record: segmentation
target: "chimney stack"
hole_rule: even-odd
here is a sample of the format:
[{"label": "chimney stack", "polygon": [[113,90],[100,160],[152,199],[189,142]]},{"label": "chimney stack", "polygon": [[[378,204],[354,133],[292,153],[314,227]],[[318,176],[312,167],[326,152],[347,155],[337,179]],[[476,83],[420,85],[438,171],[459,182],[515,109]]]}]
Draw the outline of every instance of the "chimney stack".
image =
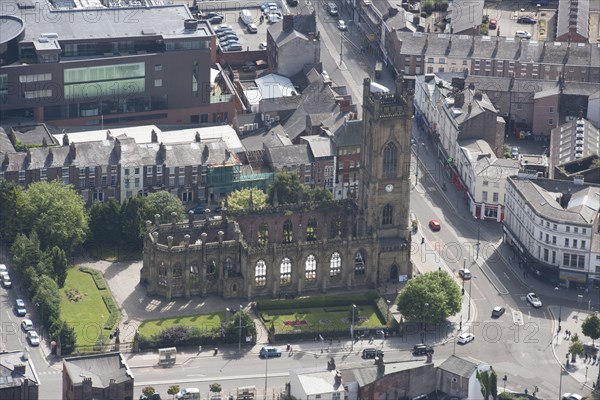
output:
[{"label": "chimney stack", "polygon": [[157,143],[158,141],[158,137],[157,132],[153,129],[151,132],[151,142],[153,143]]},{"label": "chimney stack", "polygon": [[72,161],[76,159],[76,149],[74,141],[73,143],[70,143],[69,148],[69,155]]},{"label": "chimney stack", "polygon": [[64,146],[68,146],[69,144],[69,139],[67,134],[64,134],[62,140],[62,145]]},{"label": "chimney stack", "polygon": [[337,385],[341,385],[342,381],[342,376],[340,371],[336,369],[334,378],[335,380],[335,384]]}]

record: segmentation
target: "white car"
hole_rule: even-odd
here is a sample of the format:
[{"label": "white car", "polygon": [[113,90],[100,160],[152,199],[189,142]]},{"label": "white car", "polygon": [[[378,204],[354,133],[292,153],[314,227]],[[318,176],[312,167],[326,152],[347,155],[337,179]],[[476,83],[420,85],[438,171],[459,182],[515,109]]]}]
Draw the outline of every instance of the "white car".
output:
[{"label": "white car", "polygon": [[584,397],[580,395],[575,393],[564,393],[562,397],[562,400],[582,400],[583,398]]},{"label": "white car", "polygon": [[0,264],[0,272],[4,271],[8,271],[7,266],[4,264]]},{"label": "white car", "polygon": [[511,152],[511,157],[514,159],[518,158],[519,155],[519,151],[518,147],[512,147]]},{"label": "white car", "polygon": [[475,338],[473,334],[471,333],[462,333],[462,334],[458,336],[458,343],[465,344],[470,342],[474,340]]},{"label": "white car", "polygon": [[34,329],[33,322],[29,319],[23,319],[21,325],[22,329],[26,332],[30,331]]},{"label": "white car", "polygon": [[531,37],[532,37],[530,33],[526,31],[519,30],[515,32],[515,36],[519,38],[526,39],[531,39]]},{"label": "white car", "polygon": [[0,279],[3,280],[8,278],[9,280],[9,276],[8,271],[4,270],[3,270],[1,271],[0,272]]},{"label": "white car", "polygon": [[538,296],[534,293],[528,293],[526,297],[527,301],[532,307],[536,308],[540,308],[542,307],[542,303]]},{"label": "white car", "polygon": [[199,393],[200,395],[200,392],[198,388],[185,388],[187,389],[182,389],[180,392],[175,395],[175,399],[185,399],[200,398]]},{"label": "white car", "polygon": [[2,284],[4,288],[11,288],[12,286],[12,282],[8,276],[5,276],[2,281]]},{"label": "white car", "polygon": [[339,20],[337,24],[337,28],[341,31],[346,31],[347,29],[347,25],[346,25],[344,20]]},{"label": "white car", "polygon": [[39,346],[40,342],[40,338],[36,331],[32,330],[31,330],[27,332],[27,339],[30,345],[33,346]]}]

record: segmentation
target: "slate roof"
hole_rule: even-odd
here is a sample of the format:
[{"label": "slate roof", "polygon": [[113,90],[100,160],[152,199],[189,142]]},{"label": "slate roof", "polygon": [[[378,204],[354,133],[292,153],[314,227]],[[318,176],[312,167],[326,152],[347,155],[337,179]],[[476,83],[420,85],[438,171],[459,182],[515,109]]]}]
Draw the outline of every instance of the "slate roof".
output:
[{"label": "slate roof", "polygon": [[400,51],[401,54],[412,55],[420,55],[425,54],[426,46],[428,43],[428,34],[420,32],[411,33],[400,31],[395,31],[398,40],[402,42],[402,45]]},{"label": "slate roof", "polygon": [[286,167],[290,167],[300,165],[309,165],[313,160],[309,153],[307,144],[300,144],[298,145],[274,147],[265,149],[265,154],[273,169],[277,170]]},{"label": "slate roof", "polygon": [[307,143],[311,152],[313,158],[315,159],[333,157],[336,153],[333,142],[330,138],[325,137],[316,135],[312,135],[310,136],[302,136],[301,140]]},{"label": "slate roof", "polygon": [[439,33],[441,34],[434,34],[435,36],[429,38],[427,49],[427,55],[439,55],[444,56],[448,47],[449,40],[451,35],[447,34]]},{"label": "slate roof", "polygon": [[519,164],[518,160],[506,159],[500,159],[496,157],[491,147],[485,140],[479,139],[462,139],[457,142],[470,163],[474,172],[478,176],[488,177],[495,180],[503,180],[507,177],[517,174],[519,169]]},{"label": "slate roof", "polygon": [[593,65],[598,66],[598,64],[591,64],[592,51],[593,47],[589,46],[584,43],[571,43],[571,47],[568,58],[568,65],[579,65],[584,66]]},{"label": "slate roof", "polygon": [[450,58],[454,58],[467,59],[469,56],[472,49],[473,41],[473,37],[468,35],[452,35],[451,38],[450,49],[447,55]]},{"label": "slate roof", "polygon": [[[505,77],[496,77],[484,76],[470,75],[466,78],[465,83],[468,87],[470,83],[474,84],[476,89],[489,90],[501,92],[508,92],[511,84],[511,78]],[[515,93],[535,93],[547,90],[558,88],[558,83],[553,81],[519,79],[515,79],[513,83],[512,92]]]},{"label": "slate roof", "polygon": [[349,121],[345,121],[334,133],[334,142],[338,148],[352,146],[362,146],[363,142],[363,128],[364,124],[362,120],[351,120]]},{"label": "slate roof", "polygon": [[518,54],[519,45],[519,41],[516,41],[514,37],[500,37],[496,42],[497,46],[494,54],[496,59],[500,59],[507,60],[516,59]]},{"label": "slate roof", "polygon": [[[600,197],[594,194],[600,192],[600,185],[587,183],[579,185],[571,181],[565,181],[550,179],[530,179],[528,178],[522,179],[517,176],[507,178],[520,194],[535,211],[537,214],[556,221],[560,221],[567,223],[590,225],[600,207]],[[568,196],[569,192],[571,195],[571,200],[564,208],[559,201],[564,196]],[[584,193],[576,194],[581,191]]]},{"label": "slate roof", "polygon": [[82,384],[84,377],[92,377],[92,386],[98,388],[108,388],[111,380],[115,380],[117,384],[129,381],[133,381],[134,377],[123,356],[119,353],[108,353],[104,354],[98,354],[86,356],[67,358],[63,362],[63,370],[67,373],[74,384]]},{"label": "slate roof", "polygon": [[[288,32],[283,30],[284,23],[281,20],[279,23],[273,24],[268,28],[268,32],[273,38],[278,45],[284,44],[295,38],[300,37],[306,39],[310,33],[316,34],[318,32],[316,22],[316,15],[314,11],[311,13],[306,13],[290,15],[285,15],[284,18],[289,18],[293,20],[293,30]],[[299,8],[301,13],[304,9]]]},{"label": "slate roof", "polygon": [[270,129],[243,137],[242,143],[246,151],[261,151],[265,148],[284,146],[288,146],[292,144],[285,131],[281,125],[278,124]]},{"label": "slate roof", "polygon": [[13,152],[16,151],[9,138],[7,133],[4,129],[4,128],[0,127],[0,154],[9,152]]},{"label": "slate roof", "polygon": [[[11,352],[3,352],[0,358],[0,390],[15,387],[20,387],[26,379],[29,381],[29,385],[38,385],[41,383],[32,363],[25,357],[25,353],[21,351],[13,351]],[[19,365],[24,365],[24,373],[22,373],[15,367]]]},{"label": "slate roof", "polygon": [[453,33],[458,34],[469,29],[480,26],[483,16],[484,0],[453,0],[450,4],[448,8],[451,14],[451,20],[450,25],[453,30]]},{"label": "slate roof", "polygon": [[474,59],[489,59],[493,58],[496,43],[499,39],[499,37],[493,36],[478,36],[474,38],[473,49],[471,56]]},{"label": "slate roof", "polygon": [[438,367],[439,369],[464,378],[470,378],[474,374],[477,369],[477,364],[459,357],[452,355],[447,359]]},{"label": "slate roof", "polygon": [[[589,18],[590,0],[560,0],[559,3],[557,16],[556,37],[559,37],[568,34],[571,29],[575,30],[575,32],[587,38],[588,36],[588,24]],[[573,21],[570,14],[574,14],[575,18]],[[574,13],[570,13],[573,8]]]}]

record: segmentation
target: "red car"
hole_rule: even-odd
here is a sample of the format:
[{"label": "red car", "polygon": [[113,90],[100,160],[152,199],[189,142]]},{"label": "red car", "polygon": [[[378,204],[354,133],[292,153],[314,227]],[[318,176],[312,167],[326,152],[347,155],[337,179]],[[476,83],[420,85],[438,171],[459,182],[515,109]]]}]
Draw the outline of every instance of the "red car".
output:
[{"label": "red car", "polygon": [[440,231],[441,227],[441,225],[439,221],[437,220],[432,220],[429,222],[429,226],[432,231]]},{"label": "red car", "polygon": [[491,29],[492,30],[497,28],[497,20],[493,19],[492,18],[489,22],[489,29]]}]

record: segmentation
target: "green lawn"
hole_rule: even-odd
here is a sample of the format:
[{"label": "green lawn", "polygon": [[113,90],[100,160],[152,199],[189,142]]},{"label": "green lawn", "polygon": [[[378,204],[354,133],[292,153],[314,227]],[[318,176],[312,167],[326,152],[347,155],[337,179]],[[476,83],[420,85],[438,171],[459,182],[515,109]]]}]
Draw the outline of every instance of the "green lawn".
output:
[{"label": "green lawn", "polygon": [[139,329],[140,334],[149,339],[153,335],[158,333],[164,329],[169,327],[181,325],[198,327],[202,330],[209,330],[220,327],[222,322],[226,322],[225,319],[227,317],[226,312],[221,312],[217,313],[193,315],[145,321],[140,325]]},{"label": "green lawn", "polygon": [[[82,272],[75,266],[69,269],[64,288],[60,289],[61,303],[61,318],[74,328],[77,335],[77,346],[87,346],[94,345],[97,341],[99,336],[101,324],[105,324],[109,316],[109,312],[104,303],[102,298],[102,294],[111,294],[108,290],[98,290],[90,274]],[[70,289],[77,289],[81,297],[80,301],[72,302],[68,300],[66,293]],[[107,336],[109,332],[104,331],[103,335]]]},{"label": "green lawn", "polygon": [[[351,322],[351,315],[348,307],[334,307],[330,308],[306,308],[295,312],[292,310],[275,310],[271,311],[267,310],[261,313],[265,325],[268,329],[273,322],[276,334],[296,331],[307,332],[320,331],[338,329],[349,329]],[[385,324],[378,317],[375,307],[368,305],[359,306],[359,310],[355,316],[354,329],[366,329],[380,327]],[[307,324],[289,324],[289,321],[305,321]],[[288,320],[288,324],[284,323]]]}]

